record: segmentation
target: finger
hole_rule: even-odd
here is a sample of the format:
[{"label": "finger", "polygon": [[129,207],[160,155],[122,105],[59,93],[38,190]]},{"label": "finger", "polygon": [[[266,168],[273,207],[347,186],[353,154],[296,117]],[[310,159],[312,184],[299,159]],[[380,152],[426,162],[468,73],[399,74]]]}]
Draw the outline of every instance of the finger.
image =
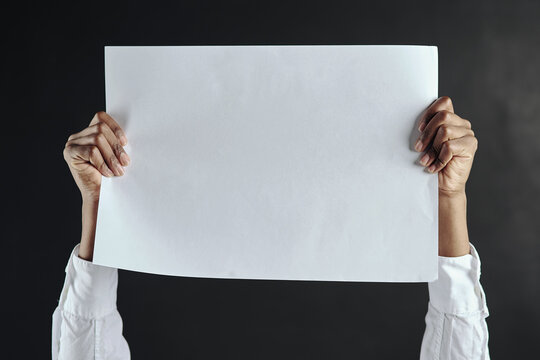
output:
[{"label": "finger", "polygon": [[444,142],[441,148],[439,155],[436,160],[427,169],[429,172],[434,173],[441,171],[450,161],[454,157],[472,157],[478,146],[478,141],[476,137],[470,135],[455,139]]},{"label": "finger", "polygon": [[419,122],[418,131],[422,131],[432,118],[437,113],[444,110],[449,112],[454,113],[454,108],[451,99],[447,96],[443,96],[434,101],[425,111],[421,114]]},{"label": "finger", "polygon": [[114,176],[114,174],[107,165],[102,156],[100,150],[96,146],[92,145],[80,145],[72,143],[70,144],[68,143],[65,148],[64,153],[66,160],[73,159],[89,163],[100,172],[103,176],[110,177]]},{"label": "finger", "polygon": [[424,129],[420,135],[415,145],[415,150],[419,152],[424,151],[429,145],[433,140],[439,127],[443,125],[459,126],[471,129],[471,123],[467,120],[463,119],[457,115],[453,113],[446,110],[443,110],[434,115],[434,116],[429,122]]},{"label": "finger", "polygon": [[103,122],[106,123],[118,138],[122,146],[127,145],[127,138],[124,131],[116,121],[109,115],[105,111],[101,111],[96,113],[94,117],[90,123],[91,126],[99,122]]},{"label": "finger", "polygon": [[474,136],[473,130],[468,128],[443,124],[438,128],[437,132],[433,141],[419,161],[421,165],[425,166],[429,166],[437,159],[442,148],[443,143],[448,141],[466,136]]},{"label": "finger", "polygon": [[72,135],[67,139],[70,141],[85,137],[91,135],[96,135],[100,133],[104,134],[104,135],[109,143],[121,165],[126,166],[130,163],[130,159],[128,155],[125,151],[120,142],[120,141],[107,124],[103,122],[99,122],[94,125],[89,126],[78,133]]},{"label": "finger", "polygon": [[107,165],[113,172],[117,176],[122,176],[124,172],[123,168],[115,154],[112,148],[103,133],[97,133],[95,134],[91,134],[74,140],[68,141],[68,144],[72,143],[78,145],[88,146],[92,145],[97,147],[101,153],[101,154]]}]

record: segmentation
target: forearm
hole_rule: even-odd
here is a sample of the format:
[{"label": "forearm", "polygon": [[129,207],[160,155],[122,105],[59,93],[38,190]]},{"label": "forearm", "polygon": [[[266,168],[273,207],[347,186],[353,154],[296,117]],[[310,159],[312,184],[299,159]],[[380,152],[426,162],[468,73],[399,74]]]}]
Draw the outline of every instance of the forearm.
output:
[{"label": "forearm", "polygon": [[468,236],[466,212],[467,202],[465,191],[450,194],[439,191],[439,256],[452,257],[462,256],[470,253],[469,237]]},{"label": "forearm", "polygon": [[94,199],[94,198],[87,199],[83,198],[82,213],[82,226],[81,239],[79,251],[78,256],[82,259],[89,261],[93,260],[94,241],[95,237],[97,219],[98,205],[99,201],[98,198]]}]

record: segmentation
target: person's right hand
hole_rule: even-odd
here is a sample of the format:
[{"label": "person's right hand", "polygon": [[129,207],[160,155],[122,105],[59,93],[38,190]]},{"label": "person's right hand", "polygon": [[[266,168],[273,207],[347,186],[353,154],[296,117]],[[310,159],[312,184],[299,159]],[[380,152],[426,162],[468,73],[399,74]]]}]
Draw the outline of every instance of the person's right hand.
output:
[{"label": "person's right hand", "polygon": [[83,200],[97,201],[99,197],[101,181],[102,175],[107,177],[118,176],[122,176],[124,172],[123,166],[127,166],[130,161],[129,157],[123,148],[127,143],[127,139],[124,132],[114,119],[105,112],[97,112],[93,118],[88,127],[77,133],[69,136],[64,149],[64,158],[81,193]]}]

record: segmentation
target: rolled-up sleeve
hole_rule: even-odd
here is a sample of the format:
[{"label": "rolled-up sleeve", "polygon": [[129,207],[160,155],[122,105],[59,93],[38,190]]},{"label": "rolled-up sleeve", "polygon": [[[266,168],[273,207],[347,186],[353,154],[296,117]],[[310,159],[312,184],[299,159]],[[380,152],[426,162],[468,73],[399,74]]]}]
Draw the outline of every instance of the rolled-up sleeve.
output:
[{"label": "rolled-up sleeve", "polygon": [[129,346],[122,334],[122,320],[116,308],[116,296],[118,280],[118,273],[117,269],[100,266],[78,258],[78,244],[71,254],[65,270],[66,275],[58,306],[53,313],[52,344],[52,359],[130,359]]},{"label": "rolled-up sleeve", "polygon": [[478,359],[489,359],[488,340],[488,331],[485,319],[489,314],[484,291],[480,283],[481,262],[476,249],[471,244],[471,251],[468,255],[457,257],[439,257],[439,276],[437,280],[428,284],[430,300],[426,317],[426,328],[423,339],[420,358],[424,360],[465,359],[473,360]]}]

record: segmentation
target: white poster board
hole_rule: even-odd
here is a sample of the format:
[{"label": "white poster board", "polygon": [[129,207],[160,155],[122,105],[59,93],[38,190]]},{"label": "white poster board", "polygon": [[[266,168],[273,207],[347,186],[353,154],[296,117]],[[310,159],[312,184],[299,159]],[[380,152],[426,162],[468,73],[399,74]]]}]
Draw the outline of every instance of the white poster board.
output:
[{"label": "white poster board", "polygon": [[107,112],[125,129],[130,144],[125,148],[132,160],[122,178],[103,178],[99,208],[94,258],[96,264],[143,272],[181,276],[227,278],[353,281],[411,282],[431,281],[437,277],[438,209],[437,175],[428,174],[415,162],[419,156],[411,147],[417,136],[417,117],[437,96],[437,48],[424,46],[186,46],[178,47],[105,47]]}]

